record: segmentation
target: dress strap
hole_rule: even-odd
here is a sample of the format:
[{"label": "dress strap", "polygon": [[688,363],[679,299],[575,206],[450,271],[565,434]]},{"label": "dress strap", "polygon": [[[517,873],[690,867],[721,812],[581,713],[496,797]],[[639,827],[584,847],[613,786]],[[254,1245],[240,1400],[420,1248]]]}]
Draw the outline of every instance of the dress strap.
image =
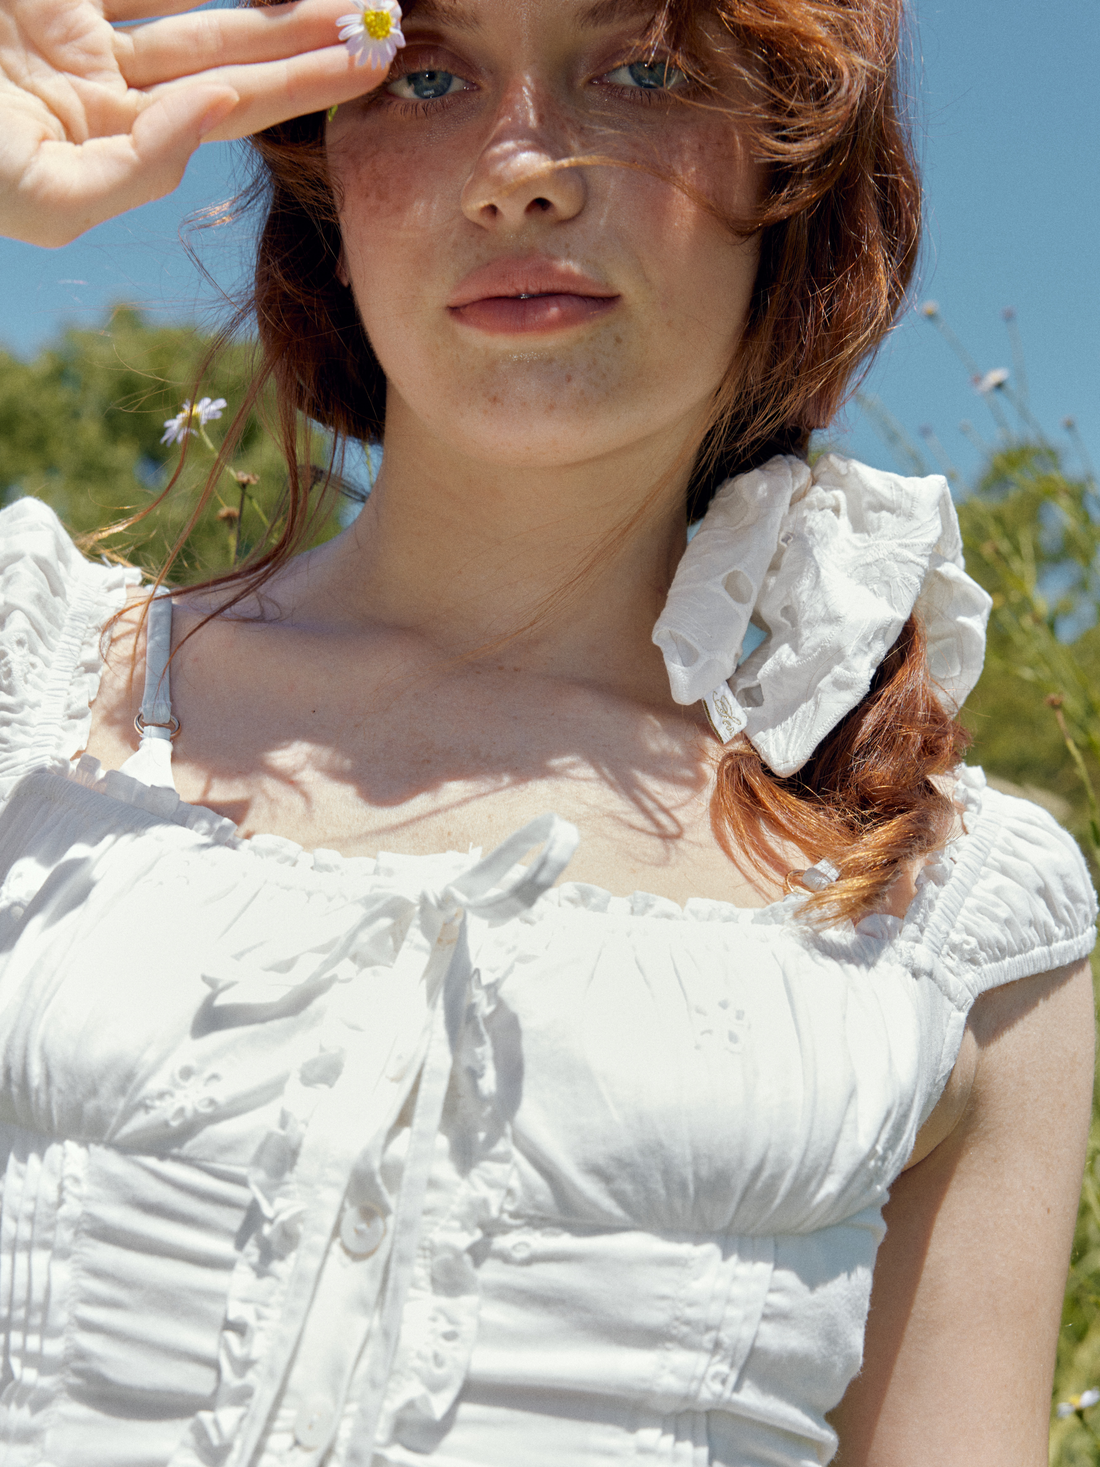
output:
[{"label": "dress strap", "polygon": [[153,592],[146,616],[146,667],[143,700],[134,724],[143,740],[147,737],[169,740],[179,731],[179,721],[172,714],[169,665],[171,653],[172,621],[171,589],[162,585]]},{"label": "dress strap", "polygon": [[150,786],[175,787],[171,768],[172,740],[179,730],[179,721],[172,713],[169,669],[172,635],[172,605],[170,588],[161,585],[152,593],[146,613],[146,669],[142,704],[134,722],[140,737],[139,749],[121,766],[121,771]]}]

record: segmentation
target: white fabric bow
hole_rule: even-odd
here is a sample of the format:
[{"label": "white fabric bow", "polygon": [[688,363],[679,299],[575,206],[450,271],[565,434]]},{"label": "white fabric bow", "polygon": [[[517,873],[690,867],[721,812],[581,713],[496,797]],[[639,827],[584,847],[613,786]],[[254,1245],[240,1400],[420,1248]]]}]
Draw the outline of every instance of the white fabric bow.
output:
[{"label": "white fabric bow", "polygon": [[[964,571],[959,525],[945,478],[904,478],[829,453],[810,466],[784,455],[721,486],[681,561],[652,637],[665,658],[673,696],[682,705],[704,700],[711,722],[725,743],[743,730],[772,771],[784,777],[803,767],[823,737],[865,696],[875,671],[914,610],[925,626],[930,674],[952,712],[962,705],[981,672],[990,598]],[[766,633],[763,641],[743,662],[739,662],[750,619]]]}]

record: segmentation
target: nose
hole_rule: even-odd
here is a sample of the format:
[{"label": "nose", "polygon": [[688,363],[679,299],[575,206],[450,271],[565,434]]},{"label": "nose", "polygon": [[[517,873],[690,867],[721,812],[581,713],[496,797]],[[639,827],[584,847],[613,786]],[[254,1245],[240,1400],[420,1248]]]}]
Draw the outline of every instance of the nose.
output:
[{"label": "nose", "polygon": [[468,220],[489,230],[514,232],[536,218],[558,223],[574,217],[582,211],[586,200],[586,185],[581,168],[568,165],[572,150],[566,146],[566,128],[552,125],[548,108],[539,106],[529,85],[504,98],[494,126],[462,190],[461,207]]}]

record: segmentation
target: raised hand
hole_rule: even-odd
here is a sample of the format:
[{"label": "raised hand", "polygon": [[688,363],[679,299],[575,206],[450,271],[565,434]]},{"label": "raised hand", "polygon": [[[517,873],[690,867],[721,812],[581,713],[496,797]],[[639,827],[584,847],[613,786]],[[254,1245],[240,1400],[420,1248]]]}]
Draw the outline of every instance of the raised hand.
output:
[{"label": "raised hand", "polygon": [[[288,118],[347,101],[380,83],[385,71],[357,66],[337,39],[336,18],[348,10],[348,0],[305,0],[258,9],[189,11],[187,0],[0,0],[0,235],[46,246],[60,246],[99,222],[172,191],[181,179],[188,159],[202,140],[237,138]],[[139,21],[152,14],[163,18],[118,29],[111,22]]]}]

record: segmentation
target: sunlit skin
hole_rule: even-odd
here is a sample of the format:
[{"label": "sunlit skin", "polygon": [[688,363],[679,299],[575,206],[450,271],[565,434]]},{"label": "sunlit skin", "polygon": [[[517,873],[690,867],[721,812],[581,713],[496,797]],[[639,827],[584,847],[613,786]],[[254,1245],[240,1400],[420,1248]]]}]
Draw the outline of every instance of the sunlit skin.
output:
[{"label": "sunlit skin", "polygon": [[[244,616],[216,618],[173,661],[177,781],[183,797],[230,813],[246,832],[269,831],[351,853],[486,848],[544,808],[576,821],[583,841],[568,876],[610,888],[760,905],[782,889],[748,877],[715,844],[707,813],[717,749],[697,709],[677,708],[650,633],[684,543],[683,488],[714,392],[734,357],[755,272],[756,243],[722,222],[751,208],[760,180],[729,116],[678,103],[675,75],[645,89],[628,69],[642,56],[649,11],[568,0],[465,0],[464,7],[416,5],[406,17],[407,44],[383,91],[350,100],[382,79],[362,73],[331,40],[346,0],[169,18],[123,36],[86,0],[0,0],[0,229],[48,244],[171,186],[201,135],[226,136],[338,101],[328,143],[341,206],[344,274],[389,380],[384,475],[362,516],[346,534],[293,563]],[[974,1005],[957,1066],[890,1201],[867,1336],[866,1365],[837,1412],[841,1467],[1038,1467],[1044,1460],[1050,1369],[1083,1155],[1091,1082],[1092,999],[1087,964],[999,987]],[[118,629],[93,711],[88,751],[114,769],[131,753],[144,656],[133,615]],[[80,58],[41,41],[79,23],[96,44],[94,75],[78,75]],[[181,595],[174,616],[176,647],[209,602]],[[896,883],[890,905],[902,912],[913,892],[911,871]],[[144,0],[120,0],[107,19],[140,18]]]}]

